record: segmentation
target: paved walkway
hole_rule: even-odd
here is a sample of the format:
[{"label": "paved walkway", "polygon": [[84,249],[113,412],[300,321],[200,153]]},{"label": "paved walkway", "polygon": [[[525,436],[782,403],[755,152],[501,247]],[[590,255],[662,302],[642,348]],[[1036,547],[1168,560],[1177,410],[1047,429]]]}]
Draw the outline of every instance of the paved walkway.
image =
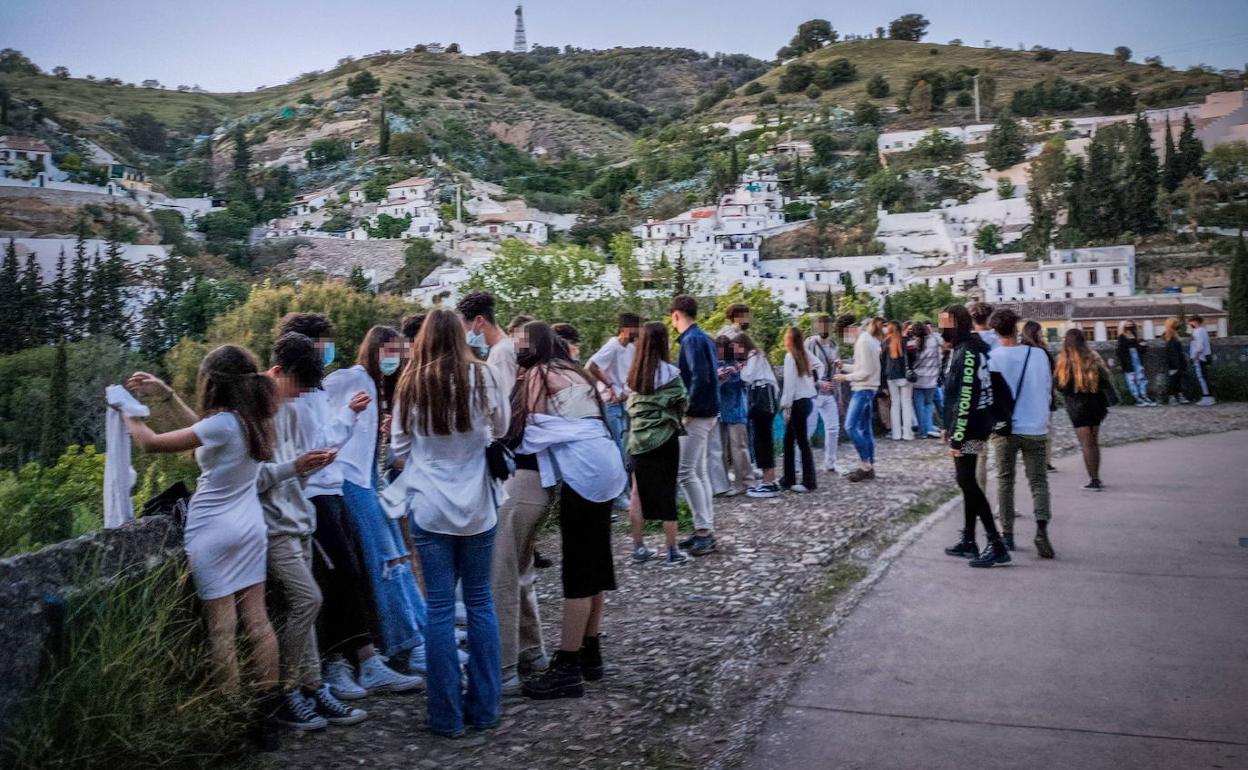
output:
[{"label": "paved walkway", "polygon": [[1059,558],[1045,562],[1035,556],[1029,500],[1020,470],[1020,549],[1009,567],[975,571],[942,553],[961,523],[959,506],[911,545],[842,626],[766,728],[746,767],[797,770],[932,768],[1248,768],[1248,546],[1248,481],[1248,430],[1213,435],[1136,444],[1104,450],[1102,476],[1109,489],[1099,494],[1078,491],[1085,478],[1078,455],[1062,458],[1051,481],[1055,518],[1050,531]]}]

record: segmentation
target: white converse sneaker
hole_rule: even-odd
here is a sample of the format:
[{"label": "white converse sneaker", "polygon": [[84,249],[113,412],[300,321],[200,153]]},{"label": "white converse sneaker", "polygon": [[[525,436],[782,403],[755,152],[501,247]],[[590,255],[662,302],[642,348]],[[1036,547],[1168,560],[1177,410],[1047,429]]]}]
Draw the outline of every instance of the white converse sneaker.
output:
[{"label": "white converse sneaker", "polygon": [[324,682],[329,685],[334,696],[341,700],[357,700],[367,696],[368,691],[356,681],[351,664],[341,657],[325,661],[322,672]]},{"label": "white converse sneaker", "polygon": [[424,684],[423,678],[419,676],[401,674],[389,668],[377,654],[363,661],[360,668],[359,684],[367,690],[368,694],[385,693],[401,693],[421,689]]}]

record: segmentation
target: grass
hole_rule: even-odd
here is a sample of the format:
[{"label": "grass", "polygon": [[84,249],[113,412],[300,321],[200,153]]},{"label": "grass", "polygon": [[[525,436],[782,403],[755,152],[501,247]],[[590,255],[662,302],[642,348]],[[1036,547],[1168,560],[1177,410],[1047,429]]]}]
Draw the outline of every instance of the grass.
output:
[{"label": "grass", "polygon": [[67,600],[61,648],[50,651],[46,671],[27,701],[11,715],[0,750],[0,766],[17,770],[29,768],[204,768],[243,758],[248,754],[242,738],[250,709],[244,699],[226,694],[211,683],[202,627],[189,586],[189,572],[181,562],[169,562],[143,575],[91,581],[94,587]]}]

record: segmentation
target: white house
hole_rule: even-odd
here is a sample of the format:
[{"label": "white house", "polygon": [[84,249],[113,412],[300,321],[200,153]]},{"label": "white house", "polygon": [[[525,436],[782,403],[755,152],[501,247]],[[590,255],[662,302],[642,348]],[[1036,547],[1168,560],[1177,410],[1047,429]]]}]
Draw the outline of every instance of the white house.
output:
[{"label": "white house", "polygon": [[348,198],[351,203],[358,204],[362,204],[366,202],[366,195],[363,187],[354,187],[348,191]]},{"label": "white house", "polygon": [[1002,200],[978,201],[965,204],[954,204],[924,212],[891,214],[883,209],[877,210],[877,227],[875,236],[885,247],[885,253],[903,253],[964,259],[973,254],[975,239],[979,229],[986,224],[995,224],[1001,229],[1003,245],[1009,245],[1022,237],[1031,220],[1030,207],[1025,199],[1016,197]]},{"label": "white house", "polygon": [[1045,261],[1028,261],[1023,254],[1010,254],[981,259],[977,257],[952,261],[936,267],[916,270],[903,280],[907,286],[920,283],[930,287],[940,283],[948,283],[955,293],[972,296],[993,303],[1008,301],[1029,301],[1086,298],[1128,297],[1133,294],[1135,278],[1135,246],[1120,246],[1062,250],[1053,249]]},{"label": "white house", "polygon": [[433,181],[429,178],[417,177],[412,177],[387,186],[386,191],[386,201],[401,200],[416,200],[428,202],[432,200]]},{"label": "white house", "polygon": [[292,203],[293,216],[302,216],[311,214],[321,209],[333,198],[337,198],[337,193],[333,186],[319,190],[302,194],[296,197]]},{"label": "white house", "polygon": [[31,137],[7,135],[0,137],[0,176],[8,176],[13,172],[24,166],[34,173],[42,172],[49,177],[56,172],[52,163],[51,148],[41,140]]}]

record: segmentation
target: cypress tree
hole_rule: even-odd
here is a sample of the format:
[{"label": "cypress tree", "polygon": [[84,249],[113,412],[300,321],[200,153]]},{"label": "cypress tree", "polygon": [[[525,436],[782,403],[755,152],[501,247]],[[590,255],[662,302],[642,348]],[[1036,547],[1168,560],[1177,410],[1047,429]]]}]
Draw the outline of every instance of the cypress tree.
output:
[{"label": "cypress tree", "polygon": [[[68,397],[68,378],[67,353],[65,343],[57,344],[55,359],[48,385],[47,400],[44,412],[39,452],[39,462],[45,466],[55,465],[57,460],[71,442]],[[69,537],[67,533],[55,539],[57,540]]]},{"label": "cypress tree", "polygon": [[44,344],[48,339],[48,323],[47,300],[36,255],[32,250],[27,257],[20,284],[20,310],[21,332],[23,347],[33,347]]},{"label": "cypress tree", "polygon": [[1125,205],[1125,219],[1131,230],[1138,235],[1156,232],[1160,224],[1156,208],[1157,194],[1160,181],[1160,170],[1156,152],[1152,145],[1150,129],[1142,114],[1137,114],[1127,145]]},{"label": "cypress tree", "polygon": [[62,246],[57,260],[56,275],[48,294],[47,311],[47,339],[51,342],[59,342],[65,338],[69,324],[69,277],[67,273],[67,259],[65,251]]},{"label": "cypress tree", "polygon": [[121,341],[127,341],[130,332],[126,304],[126,285],[127,267],[122,256],[122,246],[120,238],[119,219],[116,210],[110,222],[105,260],[97,271],[99,279],[97,286],[103,288],[100,307],[103,313],[100,323],[101,331],[110,335]]},{"label": "cypress tree", "polygon": [[687,273],[685,257],[683,249],[678,252],[673,269],[673,296],[678,296],[687,294]]},{"label": "cypress tree", "polygon": [[1169,119],[1167,118],[1165,126],[1163,169],[1162,176],[1164,188],[1171,193],[1176,190],[1183,177],[1180,166],[1181,159],[1176,149]]},{"label": "cypress tree", "polygon": [[69,295],[67,303],[66,336],[70,341],[80,339],[91,329],[91,291],[93,283],[90,259],[87,254],[87,243],[88,228],[85,218],[81,218],[77,226],[72,275],[69,281]]},{"label": "cypress tree", "polygon": [[1087,236],[1093,239],[1106,239],[1115,237],[1122,232],[1123,214],[1122,187],[1119,170],[1119,150],[1115,132],[1107,128],[1096,134],[1089,147],[1083,194],[1078,197],[1084,209],[1077,217]]},{"label": "cypress tree", "polygon": [[390,143],[390,131],[384,99],[380,107],[378,150],[380,155],[388,155]]},{"label": "cypress tree", "polygon": [[1075,156],[1070,158],[1067,164],[1067,174],[1068,186],[1066,192],[1067,228],[1076,231],[1086,237],[1088,232],[1086,220],[1092,212],[1087,196],[1088,190],[1086,166],[1082,158]]},{"label": "cypress tree", "polygon": [[738,151],[735,141],[731,146],[730,153],[730,174],[732,178],[732,184],[735,185],[739,183],[740,179],[740,171]]},{"label": "cypress tree", "polygon": [[1001,114],[987,137],[984,158],[989,167],[998,170],[1003,170],[1023,161],[1026,156],[1026,148],[1021,128],[1007,110]]},{"label": "cypress tree", "polygon": [[892,295],[885,295],[883,306],[883,317],[888,320],[896,320],[895,310]]},{"label": "cypress tree", "polygon": [[1233,335],[1248,335],[1248,249],[1241,229],[1232,260],[1230,286],[1225,300],[1229,316],[1229,332]]},{"label": "cypress tree", "polygon": [[1185,115],[1182,130],[1178,141],[1177,150],[1179,158],[1179,181],[1190,175],[1203,179],[1204,175],[1203,159],[1204,151],[1202,142],[1196,137],[1194,126],[1189,115]]},{"label": "cypress tree", "polygon": [[15,240],[10,238],[6,247],[3,261],[0,265],[0,331],[0,352],[11,353],[21,349],[22,341],[19,331],[22,325],[21,310],[21,278]]},{"label": "cypress tree", "polygon": [[801,161],[800,153],[795,153],[795,161],[793,179],[793,186],[795,191],[800,190],[804,185],[804,170]]}]

